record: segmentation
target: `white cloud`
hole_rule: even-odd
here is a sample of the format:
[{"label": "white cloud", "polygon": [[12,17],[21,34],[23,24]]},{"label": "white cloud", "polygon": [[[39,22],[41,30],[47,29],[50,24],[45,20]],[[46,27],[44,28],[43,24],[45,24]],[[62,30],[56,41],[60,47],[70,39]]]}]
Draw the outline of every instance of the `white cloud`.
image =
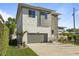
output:
[{"label": "white cloud", "polygon": [[64,9],[62,8],[60,8],[56,11],[62,13],[64,12]]},{"label": "white cloud", "polygon": [[13,19],[14,15],[13,17],[12,15],[7,13],[6,11],[0,10],[0,14],[1,14],[5,22],[6,20],[7,22],[8,17],[12,17]]}]

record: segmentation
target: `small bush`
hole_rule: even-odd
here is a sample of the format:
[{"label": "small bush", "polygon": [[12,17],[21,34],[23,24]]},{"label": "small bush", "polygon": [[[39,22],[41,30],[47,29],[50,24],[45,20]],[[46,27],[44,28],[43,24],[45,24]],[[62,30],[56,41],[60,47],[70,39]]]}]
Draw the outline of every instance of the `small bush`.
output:
[{"label": "small bush", "polygon": [[49,40],[49,43],[52,43],[52,40]]},{"label": "small bush", "polygon": [[61,37],[60,38],[58,41],[58,42],[65,43],[67,42],[65,38],[63,37],[65,36]]},{"label": "small bush", "polygon": [[72,35],[68,35],[68,41],[71,41],[73,37]]},{"label": "small bush", "polygon": [[64,39],[65,38],[61,37],[58,39],[58,42],[62,42]]}]

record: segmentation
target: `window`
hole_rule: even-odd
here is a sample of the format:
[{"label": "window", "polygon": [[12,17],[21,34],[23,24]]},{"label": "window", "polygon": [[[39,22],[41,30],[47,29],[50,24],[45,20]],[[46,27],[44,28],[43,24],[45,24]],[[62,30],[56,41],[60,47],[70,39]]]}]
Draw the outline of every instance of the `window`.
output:
[{"label": "window", "polygon": [[54,34],[54,30],[52,30],[52,34]]},{"label": "window", "polygon": [[42,16],[43,14],[46,20],[48,15],[46,14],[48,13],[41,13]]},{"label": "window", "polygon": [[45,14],[45,19],[47,19],[47,14]]},{"label": "window", "polygon": [[33,10],[29,10],[29,17],[31,17],[35,18],[35,11]]}]

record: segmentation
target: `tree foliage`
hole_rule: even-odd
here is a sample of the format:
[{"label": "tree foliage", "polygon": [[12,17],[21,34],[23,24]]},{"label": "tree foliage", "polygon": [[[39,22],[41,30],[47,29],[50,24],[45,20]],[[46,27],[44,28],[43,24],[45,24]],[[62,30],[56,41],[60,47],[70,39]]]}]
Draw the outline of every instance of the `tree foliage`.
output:
[{"label": "tree foliage", "polygon": [[[28,31],[23,31],[25,32],[19,32],[21,33],[17,32],[17,36],[18,35],[22,38],[20,40],[22,41],[24,34]],[[26,46],[25,42],[19,42],[18,45],[18,47],[23,47],[21,46],[25,47],[26,47]]]},{"label": "tree foliage", "polygon": [[6,25],[1,23],[0,21],[0,56],[4,56],[6,53],[8,48],[9,40],[9,31]]},{"label": "tree foliage", "polygon": [[17,35],[20,35],[22,38],[27,31],[23,31],[25,32],[19,32],[21,33],[17,32]]},{"label": "tree foliage", "polygon": [[9,17],[7,22],[6,23],[6,24],[8,27],[10,31],[10,34],[13,34],[14,32],[15,27],[16,29],[16,22],[14,18]]},{"label": "tree foliage", "polygon": [[16,20],[13,18],[9,17],[8,20],[7,22],[6,20],[6,25],[9,29],[9,39],[12,39],[12,33],[13,35],[16,27]]},{"label": "tree foliage", "polygon": [[[70,29],[65,30],[69,32],[74,32],[74,29],[72,28]],[[76,32],[79,32],[79,29],[75,29]]]}]

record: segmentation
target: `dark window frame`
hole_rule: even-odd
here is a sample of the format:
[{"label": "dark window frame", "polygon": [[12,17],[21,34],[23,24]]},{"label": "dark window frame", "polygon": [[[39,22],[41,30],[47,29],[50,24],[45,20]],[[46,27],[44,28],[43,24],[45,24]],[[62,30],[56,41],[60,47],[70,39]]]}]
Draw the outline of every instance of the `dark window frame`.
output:
[{"label": "dark window frame", "polygon": [[54,34],[54,30],[52,30],[52,34]]},{"label": "dark window frame", "polygon": [[48,14],[46,13],[41,12],[41,15],[44,15],[46,20],[48,19]]},{"label": "dark window frame", "polygon": [[29,17],[35,18],[35,10],[29,10],[28,15],[29,13]]},{"label": "dark window frame", "polygon": [[48,19],[48,14],[46,12],[45,17],[45,19]]}]

